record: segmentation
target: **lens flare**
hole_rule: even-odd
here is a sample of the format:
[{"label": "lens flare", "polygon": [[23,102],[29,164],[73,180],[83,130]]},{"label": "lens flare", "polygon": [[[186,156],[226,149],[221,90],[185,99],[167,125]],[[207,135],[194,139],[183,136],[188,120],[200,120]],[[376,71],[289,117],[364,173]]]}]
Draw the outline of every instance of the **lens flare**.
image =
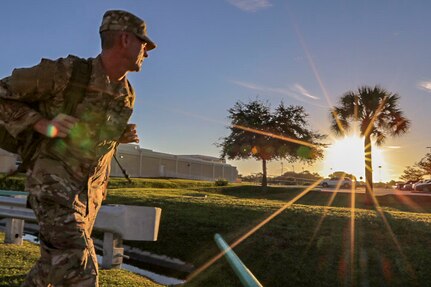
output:
[{"label": "lens flare", "polygon": [[49,124],[47,128],[46,134],[48,137],[53,138],[57,136],[58,134],[58,130],[53,124]]},{"label": "lens flare", "polygon": [[246,131],[271,137],[274,138],[279,139],[290,142],[296,143],[301,145],[306,146],[313,148],[317,148],[320,146],[311,143],[300,140],[279,135],[273,133],[267,132],[260,130],[240,125],[233,125],[233,127]]},{"label": "lens flare", "polygon": [[373,202],[376,211],[379,216],[382,220],[386,229],[398,251],[400,253],[401,257],[402,260],[405,265],[407,271],[412,278],[416,278],[416,273],[414,269],[410,263],[402,248],[401,244],[399,242],[388,221],[383,211],[383,210],[377,200],[377,198],[374,193],[373,191],[371,194],[371,198]]},{"label": "lens flare", "polygon": [[[364,139],[357,135],[349,135],[339,139],[334,139],[334,141],[325,151],[325,158],[322,172],[328,175],[336,171],[343,171],[347,173],[353,174],[359,181],[360,177],[365,177]],[[373,177],[379,181],[387,181],[391,178],[388,172],[389,168],[389,164],[382,149],[373,144],[372,149],[373,169],[372,167]]]}]

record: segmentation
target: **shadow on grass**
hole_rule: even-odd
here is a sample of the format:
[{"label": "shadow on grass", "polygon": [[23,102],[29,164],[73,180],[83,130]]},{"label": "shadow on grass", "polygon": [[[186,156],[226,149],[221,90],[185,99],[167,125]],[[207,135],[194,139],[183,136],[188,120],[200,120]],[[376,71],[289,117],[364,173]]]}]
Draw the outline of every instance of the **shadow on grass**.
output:
[{"label": "shadow on grass", "polygon": [[[410,212],[427,213],[431,212],[431,197],[427,196],[413,195],[415,196],[402,194],[400,195],[386,195],[377,197],[377,201],[382,208],[386,209]],[[326,206],[328,203],[333,193],[316,191],[312,191],[296,202],[299,204],[319,206]],[[336,207],[351,208],[351,193],[342,193],[337,193],[331,206]],[[355,207],[361,209],[374,209],[374,207],[370,206],[365,203],[365,194],[355,194]]]},{"label": "shadow on grass", "polygon": [[[229,187],[209,188],[197,189],[202,191],[219,193],[237,198],[274,200],[285,201],[287,202],[291,200],[305,189],[304,187],[276,187],[272,186],[268,187],[252,186],[233,186]],[[396,210],[410,212],[431,213],[431,197],[427,196],[403,194],[394,194],[392,195],[377,196],[377,201],[382,208],[387,208]],[[322,206],[326,207],[333,193],[329,192],[322,192],[318,190],[312,190],[296,202],[298,204]],[[331,206],[347,208],[351,208],[351,194],[344,192],[338,192]],[[365,194],[356,192],[355,197],[356,208],[365,209],[373,209],[375,207],[365,204]]]}]

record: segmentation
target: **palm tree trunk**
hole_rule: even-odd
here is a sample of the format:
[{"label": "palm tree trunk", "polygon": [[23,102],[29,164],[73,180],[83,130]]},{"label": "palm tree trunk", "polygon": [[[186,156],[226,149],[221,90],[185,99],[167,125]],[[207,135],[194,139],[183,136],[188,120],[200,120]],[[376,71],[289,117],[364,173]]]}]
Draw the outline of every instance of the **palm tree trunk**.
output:
[{"label": "palm tree trunk", "polygon": [[262,159],[262,169],[263,173],[262,178],[262,187],[266,187],[267,185],[267,173],[266,160],[264,159]]},{"label": "palm tree trunk", "polygon": [[371,205],[373,201],[373,197],[374,193],[373,193],[372,162],[372,156],[371,151],[372,153],[371,139],[369,135],[365,137],[364,142],[365,164],[365,178],[366,186],[365,201],[366,205]]}]

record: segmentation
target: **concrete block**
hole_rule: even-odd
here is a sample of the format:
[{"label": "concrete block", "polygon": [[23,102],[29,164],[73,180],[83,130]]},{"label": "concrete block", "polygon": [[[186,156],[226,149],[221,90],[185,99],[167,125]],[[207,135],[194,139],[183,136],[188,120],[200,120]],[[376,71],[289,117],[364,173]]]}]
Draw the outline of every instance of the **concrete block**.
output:
[{"label": "concrete block", "polygon": [[5,236],[5,243],[12,244],[22,245],[23,244],[23,240],[24,226],[25,221],[21,219],[11,218],[6,218],[5,221],[6,221]]},{"label": "concrete block", "polygon": [[120,269],[123,261],[124,251],[123,245],[123,241],[119,235],[114,233],[106,232],[104,234],[103,247],[103,251],[102,268],[107,269]]},{"label": "concrete block", "polygon": [[118,234],[125,240],[153,241],[157,240],[161,213],[161,209],[156,207],[150,207],[122,205],[106,205],[101,207],[95,223],[97,229]]}]

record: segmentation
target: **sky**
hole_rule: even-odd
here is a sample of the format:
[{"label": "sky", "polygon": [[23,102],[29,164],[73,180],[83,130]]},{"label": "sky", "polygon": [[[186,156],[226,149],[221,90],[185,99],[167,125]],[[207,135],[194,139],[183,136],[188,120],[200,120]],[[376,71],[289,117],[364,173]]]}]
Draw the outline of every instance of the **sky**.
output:
[{"label": "sky", "polygon": [[[100,41],[98,31],[104,11],[111,9],[122,9],[133,13],[146,21],[148,34],[158,47],[149,54],[140,73],[130,73],[128,77],[135,89],[137,96],[132,122],[137,124],[141,147],[159,152],[175,154],[200,154],[218,157],[221,150],[214,144],[229,134],[228,109],[238,101],[246,102],[257,98],[268,103],[274,108],[282,101],[287,105],[301,105],[309,115],[309,122],[312,129],[328,135],[326,143],[332,144],[341,139],[330,131],[329,110],[344,93],[364,85],[378,85],[387,90],[400,95],[400,107],[412,124],[410,131],[401,137],[388,139],[380,149],[373,167],[382,180],[397,179],[406,166],[412,165],[430,152],[431,141],[429,133],[431,94],[431,38],[429,37],[431,2],[394,0],[366,1],[330,0],[326,1],[244,0],[183,0],[115,1],[111,0],[37,1],[2,1],[0,15],[2,34],[0,61],[0,78],[8,76],[14,68],[34,66],[43,58],[57,59],[72,54],[85,58],[97,56],[100,51]],[[345,156],[336,163],[324,159],[309,166],[301,163],[273,162],[268,163],[268,175],[278,175],[289,170],[318,172],[324,176],[340,168],[337,164],[352,161]],[[261,163],[254,160],[227,161],[238,168],[240,174],[246,175],[261,172]],[[362,153],[361,145],[347,153]]]}]

